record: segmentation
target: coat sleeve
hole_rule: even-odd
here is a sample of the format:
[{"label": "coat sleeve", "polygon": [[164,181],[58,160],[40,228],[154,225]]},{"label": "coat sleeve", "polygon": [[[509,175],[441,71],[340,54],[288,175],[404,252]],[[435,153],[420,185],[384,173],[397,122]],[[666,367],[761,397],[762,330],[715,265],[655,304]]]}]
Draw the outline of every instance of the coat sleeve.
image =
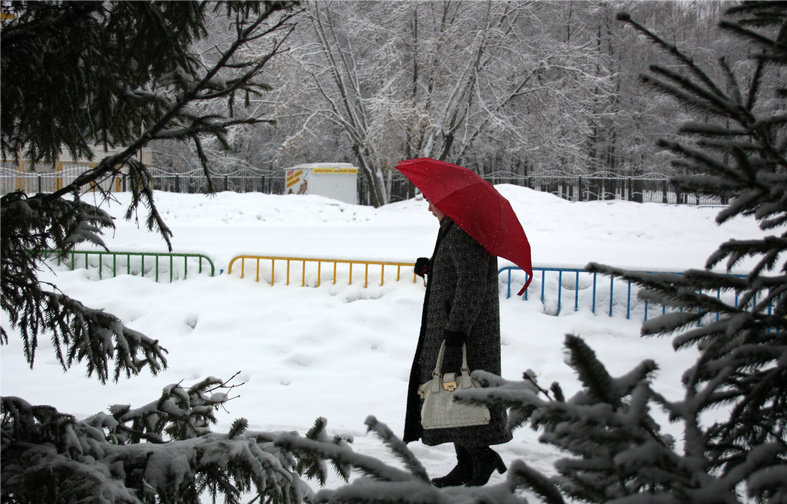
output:
[{"label": "coat sleeve", "polygon": [[449,244],[449,256],[453,263],[456,273],[456,286],[451,305],[448,323],[446,329],[450,331],[457,331],[466,335],[468,339],[472,339],[471,331],[486,301],[483,297],[488,294],[485,284],[488,280],[489,274],[488,270],[493,263],[488,252],[477,242],[465,232],[455,225]]}]

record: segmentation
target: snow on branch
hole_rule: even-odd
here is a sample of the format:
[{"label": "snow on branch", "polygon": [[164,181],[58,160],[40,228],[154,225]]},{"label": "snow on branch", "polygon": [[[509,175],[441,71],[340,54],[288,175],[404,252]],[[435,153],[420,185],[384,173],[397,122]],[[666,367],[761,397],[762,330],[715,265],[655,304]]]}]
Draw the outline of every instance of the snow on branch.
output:
[{"label": "snow on branch", "polygon": [[213,433],[208,426],[216,421],[212,413],[228,400],[228,393],[238,385],[215,378],[208,378],[187,388],[177,383],[166,387],[158,400],[141,407],[112,406],[109,414],[101,413],[81,421],[47,406],[34,406],[18,397],[2,397],[3,475],[2,498],[23,502],[73,502],[82,499],[106,503],[179,502],[198,502],[203,494],[222,496],[229,502],[237,502],[241,495],[248,493],[257,494],[265,502],[294,504],[302,502],[313,493],[296,472],[293,455],[271,443],[274,434],[248,433],[238,421],[230,434]]}]

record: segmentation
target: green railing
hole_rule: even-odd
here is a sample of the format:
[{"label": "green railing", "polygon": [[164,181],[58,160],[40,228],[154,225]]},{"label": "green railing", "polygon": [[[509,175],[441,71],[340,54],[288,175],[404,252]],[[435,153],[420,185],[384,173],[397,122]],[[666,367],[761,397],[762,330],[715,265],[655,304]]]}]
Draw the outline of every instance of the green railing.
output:
[{"label": "green railing", "polygon": [[162,277],[168,274],[170,282],[179,279],[186,279],[189,274],[189,263],[194,273],[201,274],[206,273],[209,266],[211,276],[215,276],[215,267],[211,259],[203,254],[191,253],[145,252],[119,251],[114,252],[97,250],[93,251],[73,250],[64,253],[56,250],[39,250],[35,252],[44,259],[55,256],[58,265],[64,264],[72,270],[81,267],[88,269],[97,269],[99,277],[103,279],[105,272],[111,272],[113,278],[121,273],[146,277],[151,274],[158,283]]}]

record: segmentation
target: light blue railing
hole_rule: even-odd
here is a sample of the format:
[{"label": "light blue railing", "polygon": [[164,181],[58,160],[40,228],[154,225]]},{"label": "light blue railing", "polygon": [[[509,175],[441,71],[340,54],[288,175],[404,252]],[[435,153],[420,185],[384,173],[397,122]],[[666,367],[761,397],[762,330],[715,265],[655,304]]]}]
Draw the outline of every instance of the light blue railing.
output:
[{"label": "light blue railing", "polygon": [[[644,322],[655,312],[659,314],[667,313],[667,308],[661,304],[654,308],[650,303],[638,299],[636,295],[637,286],[629,281],[578,268],[564,267],[533,267],[533,282],[522,298],[527,301],[534,290],[539,291],[539,299],[549,313],[559,315],[567,303],[573,304],[573,310],[588,309],[596,315],[602,309],[609,317],[624,315],[628,320],[636,313],[640,313]],[[510,266],[501,268],[497,274],[505,274],[506,298],[511,297],[513,283],[523,284],[528,276],[518,267]],[[727,294],[718,289],[715,296],[737,307],[739,303],[739,296],[735,294]],[[681,275],[680,272],[658,272]],[[768,307],[769,314],[773,307]]]}]

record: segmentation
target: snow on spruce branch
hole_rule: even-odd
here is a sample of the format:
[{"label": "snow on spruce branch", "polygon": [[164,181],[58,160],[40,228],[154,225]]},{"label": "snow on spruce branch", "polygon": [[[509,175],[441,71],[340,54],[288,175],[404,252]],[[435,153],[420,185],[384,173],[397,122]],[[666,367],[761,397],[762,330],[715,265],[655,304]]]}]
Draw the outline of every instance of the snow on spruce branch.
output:
[{"label": "snow on spruce branch", "polygon": [[229,394],[238,384],[215,378],[207,378],[187,388],[175,383],[166,387],[159,399],[141,407],[133,408],[127,405],[111,406],[109,413],[100,413],[83,420],[58,412],[50,406],[34,406],[17,397],[2,397],[3,498],[23,502],[62,502],[89,499],[104,503],[181,502],[199,503],[202,495],[223,496],[229,502],[237,502],[241,495],[250,492],[263,496],[263,502],[294,504],[303,502],[312,492],[296,473],[294,456],[272,443],[273,434],[247,432],[245,419],[237,420],[229,434],[213,433],[209,427],[216,422],[213,412],[230,400]]}]

